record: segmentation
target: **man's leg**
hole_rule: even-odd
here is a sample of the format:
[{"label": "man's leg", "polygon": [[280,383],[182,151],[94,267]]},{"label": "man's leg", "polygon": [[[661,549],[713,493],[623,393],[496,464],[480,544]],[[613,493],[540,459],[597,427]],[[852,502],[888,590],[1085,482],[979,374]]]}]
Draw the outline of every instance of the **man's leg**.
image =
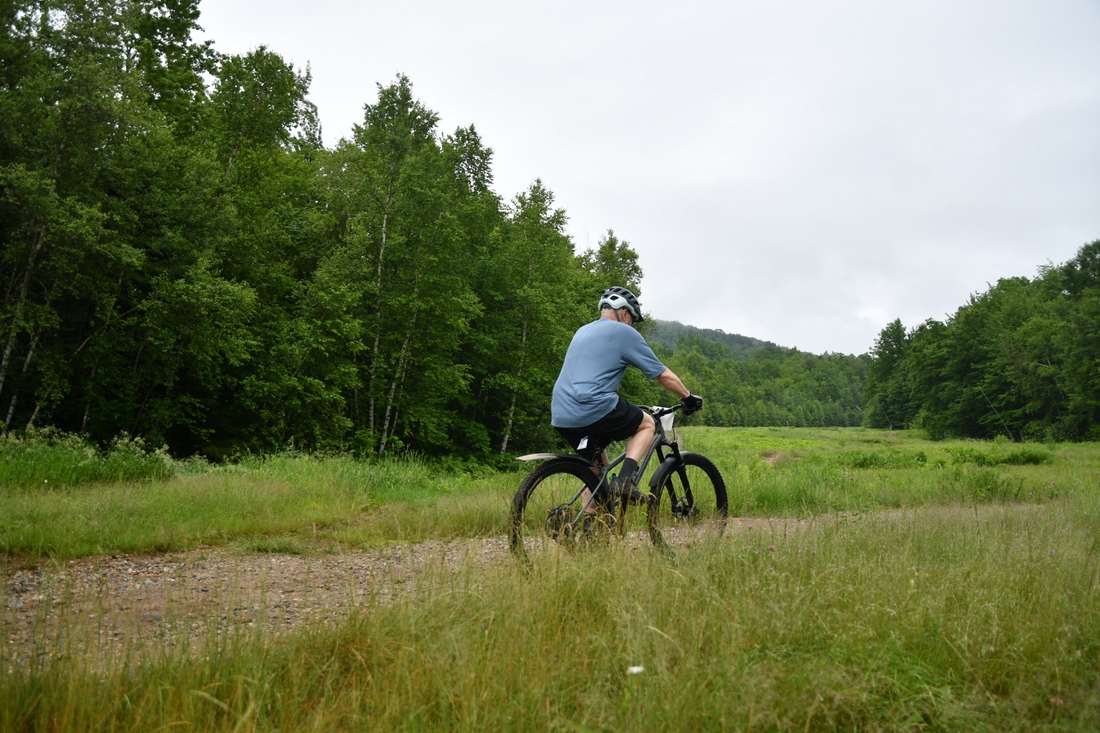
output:
[{"label": "man's leg", "polygon": [[635,469],[643,456],[653,438],[655,431],[655,422],[653,417],[649,413],[644,413],[642,421],[634,435],[629,439],[625,451],[626,458],[633,460]]},{"label": "man's leg", "polygon": [[[573,433],[577,435],[599,436],[598,441],[593,440],[602,444],[609,437],[613,439],[627,438],[624,459],[612,488],[616,494],[625,487],[629,490],[632,501],[637,502],[643,498],[634,488],[638,478],[638,464],[644,455],[655,433],[655,423],[653,417],[629,402],[620,398],[619,402],[613,412],[586,428],[578,429],[563,434],[571,444],[576,444]],[[605,450],[601,453],[602,465],[606,466],[609,460]],[[582,497],[586,504],[592,493],[586,489]],[[595,511],[595,507],[589,506],[589,512]],[[599,475],[599,469],[593,468],[594,473]]]},{"label": "man's leg", "polygon": [[638,465],[653,438],[655,431],[655,423],[653,417],[648,414],[643,414],[643,418],[635,433],[628,441],[625,451],[625,456],[616,487],[618,492],[625,492],[633,503],[642,502],[645,498],[637,489],[637,484],[640,478],[638,474]]}]

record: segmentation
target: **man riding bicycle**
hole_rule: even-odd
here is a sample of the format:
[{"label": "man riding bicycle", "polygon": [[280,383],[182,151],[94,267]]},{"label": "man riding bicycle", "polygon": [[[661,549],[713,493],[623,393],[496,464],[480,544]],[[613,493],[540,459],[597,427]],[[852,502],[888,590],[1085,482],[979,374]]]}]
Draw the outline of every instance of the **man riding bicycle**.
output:
[{"label": "man riding bicycle", "polygon": [[554,388],[551,409],[551,423],[568,443],[583,457],[593,461],[599,449],[603,463],[607,463],[606,445],[617,440],[627,440],[624,464],[611,486],[614,496],[625,496],[633,503],[648,502],[650,495],[643,495],[637,490],[638,464],[654,435],[655,425],[653,417],[617,394],[625,369],[632,365],[682,399],[685,415],[702,409],[702,397],[692,394],[677,376],[660,362],[643,337],[632,326],[643,321],[640,303],[631,291],[616,285],[604,291],[599,301],[600,318],[578,329],[571,342]]}]

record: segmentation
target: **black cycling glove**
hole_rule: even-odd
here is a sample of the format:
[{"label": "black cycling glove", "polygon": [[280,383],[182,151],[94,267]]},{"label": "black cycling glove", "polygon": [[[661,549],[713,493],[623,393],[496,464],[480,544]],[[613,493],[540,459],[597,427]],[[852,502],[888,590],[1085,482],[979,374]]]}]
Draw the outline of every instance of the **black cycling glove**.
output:
[{"label": "black cycling glove", "polygon": [[689,396],[682,399],[683,410],[684,416],[692,414],[702,409],[703,405],[703,399],[700,395],[690,394]]}]

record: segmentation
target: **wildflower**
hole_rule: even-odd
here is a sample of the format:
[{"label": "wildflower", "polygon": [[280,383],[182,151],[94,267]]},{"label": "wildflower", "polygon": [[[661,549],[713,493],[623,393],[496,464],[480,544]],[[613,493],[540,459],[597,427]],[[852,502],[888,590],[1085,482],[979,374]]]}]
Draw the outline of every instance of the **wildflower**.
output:
[{"label": "wildflower", "polygon": [[775,547],[773,546],[769,546],[768,549],[769,552],[773,552],[775,551]]},{"label": "wildflower", "polygon": [[636,675],[640,674],[644,672],[644,666],[629,666],[626,672],[630,675]]}]

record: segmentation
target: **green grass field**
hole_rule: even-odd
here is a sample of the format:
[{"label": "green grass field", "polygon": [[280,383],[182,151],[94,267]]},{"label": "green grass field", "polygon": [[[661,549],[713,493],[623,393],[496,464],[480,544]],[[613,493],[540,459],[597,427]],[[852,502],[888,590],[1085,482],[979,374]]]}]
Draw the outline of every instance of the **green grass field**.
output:
[{"label": "green grass field", "polygon": [[[682,431],[683,444],[714,459],[728,481],[733,514],[753,518],[789,518],[790,522],[742,521],[724,539],[679,552],[674,563],[616,544],[542,564],[529,576],[513,563],[456,578],[423,568],[407,595],[365,604],[347,623],[274,637],[259,627],[105,659],[74,642],[69,653],[13,666],[1,639],[0,730],[1098,730],[1100,719],[1100,445],[928,442],[915,435],[866,430],[692,429]],[[151,552],[223,545],[241,552],[333,552],[429,538],[495,537],[504,535],[508,502],[522,472],[455,471],[414,460],[364,464],[347,458],[286,455],[223,467],[171,463],[144,478],[104,482],[99,476],[9,480],[0,491],[0,547],[26,566],[96,553]]]}]

